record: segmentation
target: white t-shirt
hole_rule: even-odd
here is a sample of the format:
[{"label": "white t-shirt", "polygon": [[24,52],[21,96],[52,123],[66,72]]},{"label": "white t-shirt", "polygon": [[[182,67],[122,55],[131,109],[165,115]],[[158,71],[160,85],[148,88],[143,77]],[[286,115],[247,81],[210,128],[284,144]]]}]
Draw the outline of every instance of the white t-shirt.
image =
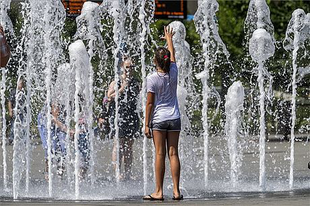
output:
[{"label": "white t-shirt", "polygon": [[164,122],[162,121],[172,120],[180,118],[180,114],[179,109],[177,95],[178,71],[178,67],[177,69],[176,63],[172,62],[170,66],[170,70],[169,74],[159,73],[160,72],[155,72],[147,77],[147,92],[155,93],[155,104],[153,112],[152,121],[155,123]]}]

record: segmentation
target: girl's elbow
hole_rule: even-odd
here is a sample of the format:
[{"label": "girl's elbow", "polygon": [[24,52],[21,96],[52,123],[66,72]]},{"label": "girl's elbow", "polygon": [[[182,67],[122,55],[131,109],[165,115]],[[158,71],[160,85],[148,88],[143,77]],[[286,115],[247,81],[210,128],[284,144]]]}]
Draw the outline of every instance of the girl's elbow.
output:
[{"label": "girl's elbow", "polygon": [[154,105],[151,103],[149,104],[147,104],[147,108],[148,110],[152,111]]}]

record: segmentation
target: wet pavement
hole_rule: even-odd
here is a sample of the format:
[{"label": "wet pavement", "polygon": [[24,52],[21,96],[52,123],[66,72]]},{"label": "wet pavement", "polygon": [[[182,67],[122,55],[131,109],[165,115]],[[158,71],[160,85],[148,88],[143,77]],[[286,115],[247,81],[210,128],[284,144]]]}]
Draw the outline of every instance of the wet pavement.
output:
[{"label": "wet pavement", "polygon": [[37,206],[41,205],[50,206],[62,206],[60,205],[69,206],[80,206],[84,205],[97,206],[101,205],[105,206],[112,205],[138,205],[136,206],[145,205],[201,205],[228,206],[232,205],[245,206],[310,206],[310,190],[299,190],[294,192],[283,192],[261,193],[235,194],[233,198],[231,193],[229,196],[231,197],[217,197],[202,199],[190,199],[186,198],[182,201],[174,201],[167,198],[163,201],[154,201],[150,202],[141,200],[140,197],[134,197],[127,199],[118,199],[106,201],[66,201],[31,199],[23,199],[16,201],[11,200],[13,199],[2,199],[0,205],[7,206]]},{"label": "wet pavement", "polygon": [[[150,202],[142,200],[143,189],[141,156],[142,140],[135,141],[135,146],[133,173],[138,179],[131,182],[120,184],[120,189],[115,186],[115,181],[111,164],[111,153],[113,144],[111,141],[107,142],[102,142],[96,145],[98,153],[96,155],[98,162],[95,169],[97,180],[95,187],[89,186],[82,187],[81,197],[82,201],[74,201],[74,188],[66,188],[67,182],[57,182],[56,177],[53,186],[54,191],[52,199],[48,198],[48,185],[44,179],[43,171],[44,165],[43,150],[40,144],[33,144],[31,151],[30,192],[26,193],[24,187],[24,183],[22,183],[20,195],[17,201],[12,199],[12,146],[7,146],[8,158],[9,192],[4,192],[2,184],[3,168],[0,164],[0,205],[69,205],[172,205],[247,205],[251,206],[258,205],[271,205],[310,206],[310,171],[307,167],[310,159],[310,144],[304,141],[296,142],[295,147],[295,157],[294,174],[295,182],[294,189],[290,191],[288,187],[289,165],[289,142],[269,141],[266,145],[266,155],[267,192],[259,192],[258,182],[259,172],[257,145],[254,140],[248,140],[255,143],[253,147],[249,147],[244,153],[243,164],[241,168],[243,181],[241,181],[236,193],[231,187],[229,180],[229,173],[227,174],[229,162],[220,166],[216,164],[212,168],[216,171],[210,171],[210,187],[207,191],[203,189],[203,173],[199,167],[195,167],[189,168],[196,172],[196,175],[192,176],[193,180],[188,180],[184,178],[185,185],[182,192],[186,198],[182,201],[173,201],[169,195],[172,194],[170,186],[171,178],[169,168],[169,164],[167,164],[167,173],[165,181],[165,201],[161,202]],[[219,152],[220,151],[213,148],[210,152],[216,162],[224,161]],[[152,157],[148,155],[150,167],[147,169],[152,176]],[[147,192],[150,193],[154,186],[153,182],[149,182]],[[201,158],[201,153],[195,151],[197,159]],[[2,160],[2,150],[0,153],[0,160]],[[148,180],[153,180],[150,175]],[[213,144],[221,144],[214,141]],[[147,152],[151,154],[152,150]]]}]

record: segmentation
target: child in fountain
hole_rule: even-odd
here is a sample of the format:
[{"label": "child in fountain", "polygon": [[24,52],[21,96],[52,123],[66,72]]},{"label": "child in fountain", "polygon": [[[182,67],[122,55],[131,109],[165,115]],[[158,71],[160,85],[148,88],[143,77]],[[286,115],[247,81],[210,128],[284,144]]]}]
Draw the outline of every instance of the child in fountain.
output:
[{"label": "child in fountain", "polygon": [[110,131],[109,119],[108,110],[108,98],[106,97],[104,97],[102,102],[102,106],[101,111],[97,119],[97,126],[94,130],[94,133],[97,138],[103,139],[107,139],[109,135]]},{"label": "child in fountain", "polygon": [[86,118],[83,117],[79,119],[78,124],[79,128],[78,135],[78,148],[81,156],[80,157],[80,161],[81,159],[80,165],[79,178],[81,179],[85,179],[86,175],[90,165],[89,163],[90,157],[90,148],[89,133],[87,129],[88,128],[87,125]]},{"label": "child in fountain", "polygon": [[165,164],[166,150],[167,150],[170,163],[173,183],[173,200],[180,200],[184,198],[180,193],[179,187],[180,173],[180,163],[178,155],[178,146],[179,136],[181,129],[181,123],[177,95],[178,69],[176,65],[175,54],[172,38],[174,34],[173,30],[168,27],[164,28],[165,37],[168,47],[168,49],[162,47],[156,48],[154,62],[156,66],[156,71],[147,77],[147,100],[146,107],[145,130],[145,135],[149,138],[153,138],[156,156],[155,161],[155,171],[156,187],[155,192],[150,195],[143,197],[144,200],[163,200],[163,185],[165,169]]},{"label": "child in fountain", "polygon": [[[138,135],[139,127],[139,118],[137,112],[137,98],[140,92],[139,81],[134,77],[133,72],[133,66],[132,62],[130,58],[124,58],[122,65],[122,69],[123,73],[120,78],[120,82],[118,83],[119,93],[119,111],[118,113],[119,117],[119,121],[118,125],[119,129],[119,169],[121,169],[121,163],[123,158],[124,162],[124,167],[125,173],[120,178],[126,180],[132,178],[131,170],[133,158],[133,153],[132,146],[133,148],[134,138]],[[115,80],[109,85],[108,95],[108,99],[110,103],[109,109],[111,118],[110,124],[114,126],[115,106],[115,102],[114,100],[116,95],[115,88]],[[116,169],[116,142],[115,140],[112,156],[112,160],[115,164],[115,171]],[[113,135],[115,135],[115,131],[113,131]]]},{"label": "child in fountain", "polygon": [[[65,125],[65,115],[63,114],[64,108],[54,103],[51,106],[51,144],[52,161],[57,164],[57,174],[61,177],[64,172],[64,162],[66,154],[65,140],[67,129]],[[48,169],[48,142],[47,132],[48,134],[47,125],[47,108],[45,105],[40,112],[38,116],[38,127],[40,136],[45,154],[45,165],[46,163],[45,172],[45,179],[49,180],[48,179],[48,173],[47,175]],[[70,133],[73,134],[72,130]]]},{"label": "child in fountain", "polygon": [[[13,87],[11,91],[10,90],[10,95],[8,103],[8,111],[10,119],[10,127],[9,144],[13,144],[14,136],[14,123],[17,118],[18,123],[19,122],[24,122],[27,113],[27,109],[25,103],[26,103],[25,88],[25,83],[23,77],[22,77],[18,80],[17,87]],[[14,114],[14,110],[16,106],[16,111]]]}]

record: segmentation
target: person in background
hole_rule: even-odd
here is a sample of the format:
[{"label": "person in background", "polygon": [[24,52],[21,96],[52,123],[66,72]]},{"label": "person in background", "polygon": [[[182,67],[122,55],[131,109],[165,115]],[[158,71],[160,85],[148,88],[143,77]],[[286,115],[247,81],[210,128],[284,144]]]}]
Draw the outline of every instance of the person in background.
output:
[{"label": "person in background", "polygon": [[176,63],[175,54],[172,38],[174,33],[172,29],[165,27],[164,31],[168,49],[162,47],[156,48],[154,62],[156,66],[156,71],[147,77],[147,101],[146,105],[145,132],[146,137],[153,138],[156,156],[155,159],[155,170],[156,188],[154,193],[143,197],[144,200],[163,200],[163,186],[165,170],[165,164],[166,152],[167,150],[170,163],[173,185],[173,200],[180,200],[184,198],[180,193],[179,185],[180,177],[180,162],[178,154],[178,145],[181,128],[180,112],[179,109],[177,96],[178,70]]},{"label": "person in background", "polygon": [[[132,171],[131,171],[133,160],[133,146],[134,140],[139,130],[139,118],[137,112],[137,99],[139,95],[140,91],[139,82],[133,75],[133,64],[130,58],[125,58],[122,63],[122,74],[120,77],[120,81],[118,84],[119,100],[119,120],[118,124],[119,130],[119,171],[121,171],[121,167],[122,159],[124,162],[124,173],[119,178],[123,180],[128,180],[132,178]],[[111,116],[110,120],[111,125],[114,125],[115,109],[115,95],[116,97],[115,86],[116,82],[112,81],[109,87],[108,94],[110,116]],[[116,169],[116,141],[114,141],[114,146],[112,154],[112,160],[115,165],[115,171]],[[115,130],[112,134],[115,135]]]},{"label": "person in background", "polygon": [[104,97],[102,102],[102,106],[101,111],[97,119],[97,127],[94,129],[94,133],[96,137],[103,140],[108,139],[108,138],[110,131],[109,119],[108,110],[108,98],[106,97]]},{"label": "person in background", "polygon": [[[66,154],[65,141],[67,129],[65,125],[65,116],[63,113],[63,107],[60,106],[52,102],[51,109],[51,145],[52,163],[57,165],[57,173],[59,177],[62,177],[64,173],[65,167],[64,168]],[[48,107],[44,106],[38,115],[38,127],[40,136],[45,154],[45,179],[48,180],[48,140],[47,117],[47,108]],[[70,130],[70,135],[74,135],[74,131]]]},{"label": "person in background", "polygon": [[[27,110],[25,106],[26,99],[25,92],[24,87],[25,89],[25,83],[23,78],[22,77],[18,80],[17,87],[17,91],[15,87],[11,89],[8,104],[8,109],[10,120],[9,127],[10,125],[9,144],[13,144],[14,136],[14,122],[16,118],[15,114],[17,114],[19,118],[19,122],[20,120],[22,122],[26,116]],[[17,109],[15,113],[14,110],[16,106],[16,90],[19,95],[18,96],[18,108],[15,109]]]},{"label": "person in background", "polygon": [[91,152],[90,148],[90,144],[88,127],[86,118],[82,115],[78,122],[79,129],[78,134],[78,148],[80,152],[80,165],[79,178],[81,179],[85,179],[88,171],[90,167],[90,152]]},{"label": "person in background", "polygon": [[5,34],[2,26],[0,24],[0,67],[6,67],[7,64],[10,58],[10,54],[11,55],[9,46],[6,40]]}]

